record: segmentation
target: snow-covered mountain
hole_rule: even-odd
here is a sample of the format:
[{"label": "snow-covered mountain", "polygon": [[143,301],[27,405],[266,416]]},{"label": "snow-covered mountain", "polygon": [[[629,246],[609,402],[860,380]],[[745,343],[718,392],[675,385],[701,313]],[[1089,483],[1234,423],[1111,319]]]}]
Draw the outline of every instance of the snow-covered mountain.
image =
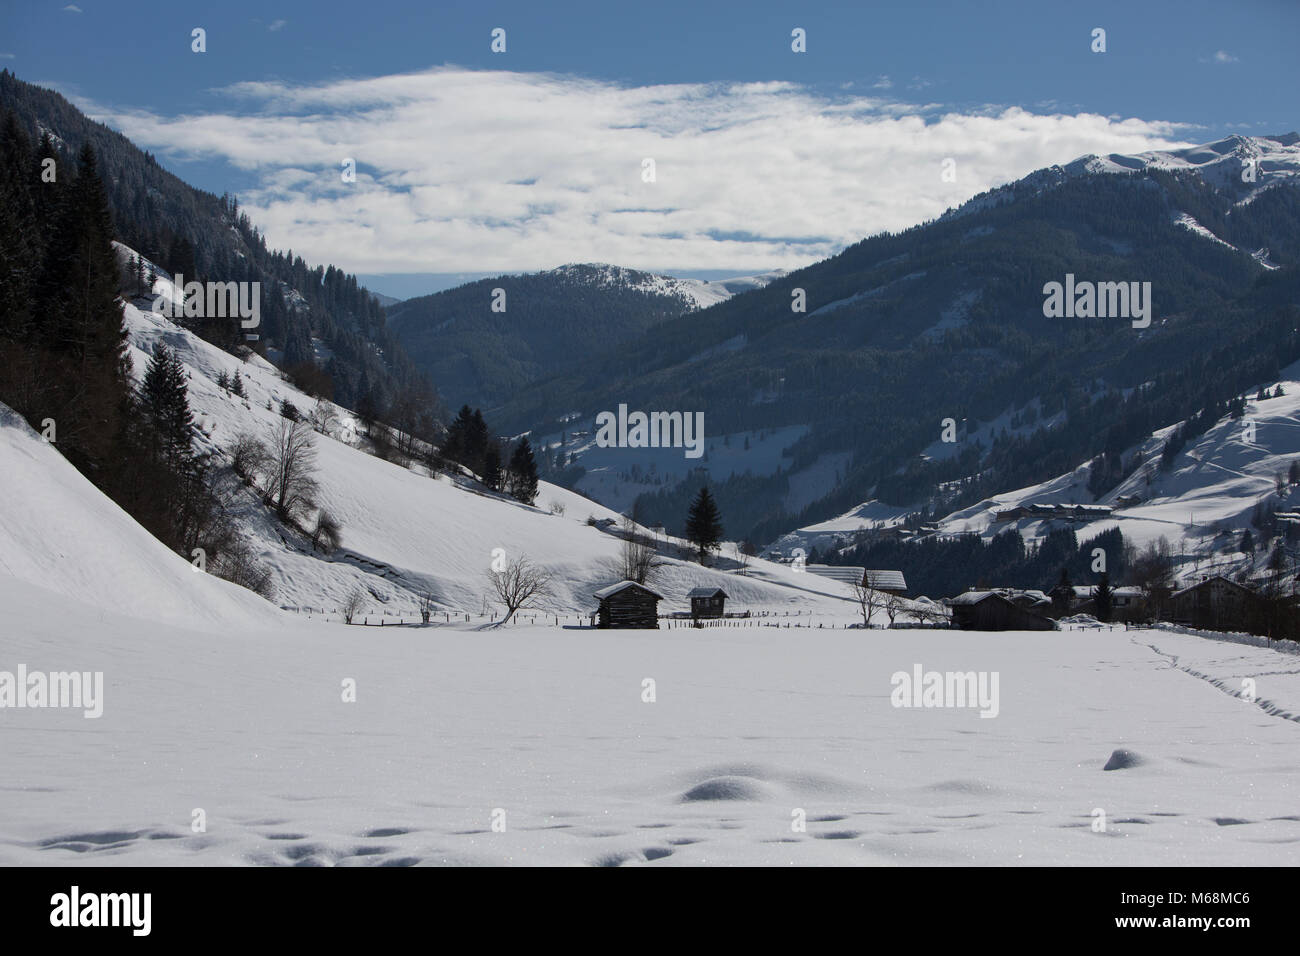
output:
[{"label": "snow-covered mountain", "polygon": [[1300,182],[1300,134],[1292,132],[1275,136],[1230,136],[1214,142],[1173,150],[1159,150],[1133,154],[1084,155],[1066,164],[1046,167],[1016,181],[979,194],[960,206],[945,213],[941,220],[958,218],[1044,192],[1078,177],[1159,171],[1193,174],[1211,186],[1229,193],[1240,203],[1247,204],[1262,192],[1281,184]]},{"label": "snow-covered mountain", "polygon": [[677,278],[603,263],[574,263],[541,272],[484,279],[444,291],[404,301],[388,309],[388,324],[411,356],[431,378],[446,403],[454,408],[466,403],[487,410],[509,400],[529,386],[598,353],[650,331],[661,323],[729,300],[742,293],[762,288],[784,274],[779,272],[715,281]]},{"label": "snow-covered mountain", "polygon": [[[1138,549],[1164,538],[1177,558],[1176,578],[1189,583],[1208,573],[1259,575],[1265,573],[1270,551],[1262,547],[1249,554],[1240,548],[1245,532],[1260,533],[1251,523],[1259,506],[1286,514],[1300,510],[1300,485],[1288,482],[1292,462],[1300,462],[1300,362],[1285,369],[1281,381],[1261,383],[1271,397],[1280,386],[1282,395],[1262,399],[1248,395],[1245,414],[1239,419],[1226,416],[1190,442],[1163,468],[1160,460],[1167,440],[1184,422],[1171,423],[1122,453],[1131,473],[1097,499],[1089,491],[1090,461],[1041,483],[1008,491],[937,519],[929,532],[941,536],[976,533],[987,539],[1008,530],[1018,530],[1028,543],[1040,543],[1053,528],[1074,527],[1081,541],[1116,527]],[[823,549],[852,539],[856,533],[900,526],[911,509],[868,501],[833,519],[799,529],[778,540],[772,549],[787,554],[796,547]],[[1020,508],[1063,506],[1100,506],[1110,513],[1068,515],[1064,509],[1054,515],[1016,514]]]},{"label": "snow-covered mountain", "polygon": [[606,263],[572,263],[537,275],[575,279],[593,288],[613,288],[640,292],[649,296],[667,296],[679,299],[685,311],[706,308],[728,299],[735,295],[763,287],[786,274],[784,269],[748,276],[716,280],[700,280],[646,272]]}]

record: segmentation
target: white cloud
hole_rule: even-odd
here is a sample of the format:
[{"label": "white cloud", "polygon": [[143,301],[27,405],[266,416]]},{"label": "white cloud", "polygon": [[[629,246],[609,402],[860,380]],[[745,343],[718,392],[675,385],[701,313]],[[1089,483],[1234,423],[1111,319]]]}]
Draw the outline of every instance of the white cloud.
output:
[{"label": "white cloud", "polygon": [[14,59],[16,54],[10,53],[0,53],[0,59]]},{"label": "white cloud", "polygon": [[887,75],[881,75],[877,81],[873,86],[874,89],[888,89],[892,88],[893,84],[889,76]]},{"label": "white cloud", "polygon": [[268,25],[268,31],[273,32],[277,32],[285,26],[287,25],[288,21],[283,19],[277,19]]},{"label": "white cloud", "polygon": [[1238,61],[1238,57],[1235,56],[1222,50],[1218,50],[1213,56],[1211,60],[1215,63],[1220,64],[1232,63]]},{"label": "white cloud", "polygon": [[80,7],[74,4],[69,4],[62,8],[66,12],[80,13],[84,12]]},{"label": "white cloud", "polygon": [[[1036,115],[1015,107],[986,108],[966,114],[865,96],[830,97],[788,82],[630,87],[570,76],[441,68],[415,73],[301,86],[261,80],[219,90],[231,106],[226,111],[174,117],[82,106],[147,148],[174,159],[219,157],[256,175],[257,187],[240,195],[242,205],[274,246],[360,273],[479,272],[541,269],[572,261],[605,261],[661,271],[790,268],[806,264],[882,229],[900,229],[940,214],[977,192],[1086,153],[1131,152],[1182,144],[1177,124],[1091,115]],[[350,156],[359,163],[355,184],[341,183],[340,162]],[[957,183],[941,182],[941,162],[948,156],[957,159]],[[642,159],[656,160],[657,183],[642,182]]]}]

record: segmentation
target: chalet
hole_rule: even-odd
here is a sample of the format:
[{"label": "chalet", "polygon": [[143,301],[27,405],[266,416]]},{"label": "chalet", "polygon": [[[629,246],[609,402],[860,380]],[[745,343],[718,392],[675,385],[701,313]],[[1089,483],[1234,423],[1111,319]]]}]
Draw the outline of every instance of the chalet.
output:
[{"label": "chalet", "polygon": [[1173,622],[1197,627],[1247,629],[1247,620],[1254,612],[1258,599],[1253,591],[1220,575],[1215,576],[1179,591],[1171,596],[1168,603],[1170,618]]},{"label": "chalet", "polygon": [[1029,514],[1029,509],[1023,506],[1015,506],[1015,507],[1003,509],[996,511],[994,517],[995,522],[1003,522],[1021,519]]},{"label": "chalet", "polygon": [[992,631],[1015,630],[1030,630],[1039,631],[1056,630],[1058,626],[1053,620],[1026,608],[1021,607],[998,592],[992,591],[970,591],[950,600],[954,628],[964,630]]},{"label": "chalet", "polygon": [[1144,500],[1143,495],[1136,494],[1121,495],[1116,498],[1116,507],[1121,508],[1133,507],[1142,503]]},{"label": "chalet", "polygon": [[595,597],[599,600],[598,617],[598,626],[602,628],[658,628],[657,603],[664,598],[661,594],[645,586],[629,580],[625,580],[595,592]]},{"label": "chalet", "polygon": [[720,587],[697,587],[688,592],[688,596],[691,606],[691,616],[694,620],[724,617],[725,600],[729,597]]},{"label": "chalet", "polygon": [[1075,515],[1079,518],[1085,520],[1094,520],[1103,519],[1112,515],[1114,510],[1111,506],[1094,504],[1080,504],[1075,507]]},{"label": "chalet", "polygon": [[905,597],[908,589],[903,572],[895,570],[866,570],[863,583],[871,589]]},{"label": "chalet", "polygon": [[[1097,610],[1095,602],[1096,586],[1090,585],[1069,587],[1068,603],[1063,613],[1074,612],[1079,613],[1096,614]],[[1137,606],[1144,598],[1146,593],[1139,587],[1131,586],[1112,587],[1111,594],[1111,607],[1113,616]],[[1063,587],[1059,584],[1052,592],[1054,606],[1060,605],[1057,591]]]}]

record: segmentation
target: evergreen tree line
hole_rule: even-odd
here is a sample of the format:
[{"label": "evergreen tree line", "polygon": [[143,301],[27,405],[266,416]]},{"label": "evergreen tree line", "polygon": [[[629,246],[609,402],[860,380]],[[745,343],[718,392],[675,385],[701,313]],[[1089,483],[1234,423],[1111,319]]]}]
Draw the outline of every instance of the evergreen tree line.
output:
[{"label": "evergreen tree line", "polygon": [[165,347],[159,346],[138,389],[132,384],[119,288],[122,279],[114,250],[112,219],[94,148],[85,144],[74,165],[66,164],[46,136],[33,145],[11,113],[0,120],[0,358],[0,399],[50,440],[66,459],[158,539],[188,559],[200,548],[207,569],[247,584],[260,583],[234,529],[219,473],[207,456],[193,451],[193,428],[183,367]]},{"label": "evergreen tree line", "polygon": [[[58,94],[23,82],[6,69],[0,72],[0,109],[13,110],[20,127],[34,140],[37,128],[53,129],[72,152],[68,155],[56,140],[50,148],[69,162],[83,144],[90,144],[96,153],[116,237],[170,274],[182,273],[187,281],[261,282],[261,326],[252,347],[264,355],[274,348],[281,367],[316,383],[314,394],[323,394],[354,410],[365,396],[384,413],[404,388],[417,385],[424,379],[388,328],[383,308],[353,275],[331,266],[310,267],[292,251],[272,251],[232,195],[218,196],[193,188],[160,166],[151,154],[140,150],[121,134],[87,118]],[[247,348],[237,321],[190,320],[193,330],[218,346],[233,351]],[[331,357],[318,360],[312,339],[321,340]]]},{"label": "evergreen tree line", "polygon": [[1093,571],[1095,549],[1102,548],[1106,556],[1104,567],[1112,580],[1123,580],[1131,562],[1133,551],[1116,527],[1080,543],[1074,528],[1052,529],[1038,545],[1027,545],[1019,530],[1006,530],[987,541],[974,534],[949,538],[927,537],[915,542],[880,536],[843,548],[831,548],[822,556],[815,548],[808,558],[809,562],[903,571],[911,592],[936,598],[958,594],[972,587],[1009,587],[1047,591],[1059,582],[1062,569],[1075,584],[1099,584],[1101,573]]},{"label": "evergreen tree line", "polygon": [[509,449],[498,439],[493,437],[480,409],[471,409],[465,404],[449,426],[441,451],[444,458],[462,465],[480,477],[483,483],[490,489],[503,492],[526,504],[533,504],[537,496],[539,479],[537,463],[528,436],[523,436]]}]

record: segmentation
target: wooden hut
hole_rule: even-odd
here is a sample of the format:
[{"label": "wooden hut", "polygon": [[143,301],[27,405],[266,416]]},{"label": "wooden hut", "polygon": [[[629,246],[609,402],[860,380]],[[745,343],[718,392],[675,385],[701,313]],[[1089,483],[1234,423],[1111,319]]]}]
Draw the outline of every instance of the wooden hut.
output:
[{"label": "wooden hut", "polygon": [[691,607],[691,615],[694,620],[714,618],[722,618],[724,614],[724,606],[728,595],[720,587],[698,587],[691,590],[688,594]]},{"label": "wooden hut", "polygon": [[597,613],[599,628],[648,628],[653,629],[658,627],[657,603],[664,598],[661,594],[645,586],[628,579],[595,592],[599,605]]},{"label": "wooden hut", "polygon": [[951,600],[954,627],[963,630],[997,631],[1002,630],[1055,630],[1059,626],[1051,619],[1018,605],[997,592],[989,591],[974,591],[964,593]]}]

